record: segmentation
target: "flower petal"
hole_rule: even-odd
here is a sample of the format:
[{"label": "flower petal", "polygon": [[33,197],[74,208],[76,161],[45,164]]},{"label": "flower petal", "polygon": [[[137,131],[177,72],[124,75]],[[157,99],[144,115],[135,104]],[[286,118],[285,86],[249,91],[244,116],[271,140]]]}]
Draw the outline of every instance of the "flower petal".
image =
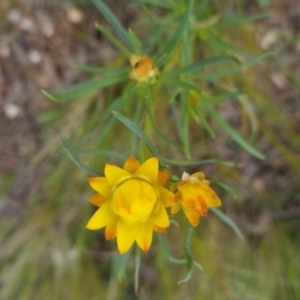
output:
[{"label": "flower petal", "polygon": [[165,232],[165,228],[157,226],[153,224],[153,230],[157,232],[164,233]]},{"label": "flower petal", "polygon": [[106,201],[94,214],[88,222],[86,226],[87,229],[94,230],[99,229],[106,226],[108,224],[112,223],[116,216],[110,206],[110,201]]},{"label": "flower petal", "polygon": [[192,173],[194,174],[190,175],[189,179],[194,179],[195,177],[196,181],[198,181],[202,182],[205,178],[205,176],[203,172],[195,172],[197,173]]},{"label": "flower petal", "polygon": [[158,173],[157,182],[156,184],[160,186],[164,186],[167,182],[170,176],[170,172],[166,171],[159,171]]},{"label": "flower petal", "polygon": [[221,201],[217,195],[212,188],[208,185],[203,183],[201,186],[205,190],[207,197],[207,202],[208,206],[218,207],[219,206],[222,204]]},{"label": "flower petal", "polygon": [[141,58],[142,57],[136,54],[131,54],[130,59],[131,66],[134,67],[136,64]]},{"label": "flower petal", "polygon": [[134,174],[136,171],[140,166],[140,164],[134,157],[130,156],[131,157],[128,157],[124,164],[124,165],[123,169],[128,172],[132,174]]},{"label": "flower petal", "polygon": [[188,210],[183,207],[183,210],[187,218],[191,225],[195,227],[196,226],[199,224],[200,216],[200,214],[196,213],[198,212]]},{"label": "flower petal", "polygon": [[184,186],[180,190],[181,203],[183,207],[189,210],[193,210],[199,213],[203,212],[202,211],[202,210],[206,210],[208,209],[207,198],[207,194],[203,188],[197,183],[196,184],[192,184]]},{"label": "flower petal", "polygon": [[139,230],[138,233],[136,237],[136,241],[140,248],[145,252],[147,252],[151,245],[153,233],[153,227],[151,223],[152,222],[144,222],[139,226]]},{"label": "flower petal", "polygon": [[105,177],[94,177],[92,178],[88,178],[88,181],[92,188],[105,198],[110,198],[112,193],[112,188]]},{"label": "flower petal", "polygon": [[152,157],[145,161],[137,170],[133,175],[137,177],[146,180],[150,183],[152,184],[156,184],[158,175],[158,161],[157,157]]},{"label": "flower petal", "polygon": [[157,201],[157,203],[154,211],[150,218],[150,219],[154,225],[161,227],[169,227],[169,218],[165,208],[162,203],[161,201]]},{"label": "flower petal", "polygon": [[175,214],[180,210],[182,206],[180,202],[175,203],[177,204],[172,205],[171,209],[171,213],[174,214]]},{"label": "flower petal", "polygon": [[140,225],[140,223],[137,223],[129,224],[125,221],[121,219],[120,219],[117,226],[117,244],[120,254],[125,254],[123,253],[127,252],[134,242]]},{"label": "flower petal", "polygon": [[178,200],[175,194],[165,188],[158,186],[155,188],[158,190],[160,197],[160,199],[166,208],[167,207],[174,205]]},{"label": "flower petal", "polygon": [[132,176],[133,175],[119,167],[114,165],[106,164],[104,172],[106,177],[109,184],[114,187],[115,186],[128,179],[132,177]]},{"label": "flower petal", "polygon": [[107,199],[101,195],[97,193],[97,194],[92,195],[89,200],[93,205],[100,207],[103,203],[107,201]]},{"label": "flower petal", "polygon": [[117,226],[119,219],[119,217],[116,217],[111,223],[106,226],[105,231],[105,236],[106,240],[112,239],[112,238],[116,237],[117,233]]},{"label": "flower petal", "polygon": [[179,181],[174,183],[170,186],[170,190],[175,193],[176,191],[177,193],[178,187],[178,186],[180,182]]}]

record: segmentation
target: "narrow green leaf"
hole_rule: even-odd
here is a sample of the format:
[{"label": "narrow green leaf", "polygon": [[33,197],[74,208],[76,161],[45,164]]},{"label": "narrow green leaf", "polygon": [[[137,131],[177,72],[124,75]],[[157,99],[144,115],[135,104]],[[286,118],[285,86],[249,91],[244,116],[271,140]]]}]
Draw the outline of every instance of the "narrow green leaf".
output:
[{"label": "narrow green leaf", "polygon": [[203,78],[211,80],[213,80],[220,77],[238,72],[239,72],[253,65],[261,63],[264,60],[268,57],[269,57],[278,53],[279,49],[278,47],[277,49],[269,51],[258,56],[256,56],[248,60],[244,63],[234,67],[224,69],[209,73],[203,73],[197,74],[197,78]]},{"label": "narrow green leaf", "polygon": [[[176,265],[182,265],[186,264],[186,259],[178,259],[174,258],[170,252],[166,243],[163,238],[160,234],[157,234],[156,236],[159,242],[166,257],[169,262]],[[202,271],[204,270],[202,266],[198,263],[194,261],[193,263],[195,267]],[[170,222],[173,221],[172,219]]]},{"label": "narrow green leaf", "polygon": [[237,199],[236,193],[234,192],[232,188],[231,188],[227,185],[215,177],[207,177],[208,180],[211,181],[215,182],[221,187],[229,193],[233,198]]},{"label": "narrow green leaf", "polygon": [[182,117],[182,122],[183,138],[184,152],[188,160],[192,159],[191,158],[190,146],[191,146],[190,138],[191,134],[190,129],[190,120],[191,120],[189,112],[189,103],[187,97],[187,93],[181,93],[181,97]]},{"label": "narrow green leaf", "polygon": [[52,95],[44,90],[41,90],[43,95],[49,99],[55,101],[57,101],[57,99]]},{"label": "narrow green leaf", "polygon": [[134,133],[142,139],[148,148],[152,155],[157,157],[158,155],[158,151],[157,149],[152,143],[148,136],[134,123],[129,119],[123,115],[115,111],[113,111],[114,116],[118,119]]},{"label": "narrow green leaf", "polygon": [[190,280],[192,276],[193,272],[193,265],[194,265],[192,256],[191,255],[191,244],[193,231],[193,227],[189,224],[188,226],[188,230],[186,238],[185,245],[184,249],[186,262],[187,270],[187,275],[183,279],[178,282],[178,284],[184,283]]},{"label": "narrow green leaf", "polygon": [[99,145],[105,138],[106,137],[112,132],[112,129],[115,123],[116,123],[116,119],[115,118],[111,118],[106,121],[105,126],[103,126],[102,130],[101,130],[99,135],[97,135],[95,143]]},{"label": "narrow green leaf", "polygon": [[[142,100],[140,90],[138,90],[138,93],[139,99],[137,99],[137,102],[135,106],[134,112],[132,116],[132,122],[136,124],[137,123],[139,122],[144,106],[144,104]],[[131,153],[131,155],[137,155],[136,150],[137,152],[137,142],[138,136],[136,135],[131,135],[129,139],[129,153]],[[116,120],[115,117],[114,119]]]},{"label": "narrow green leaf", "polygon": [[169,138],[165,135],[156,123],[154,119],[154,117],[151,110],[151,104],[154,102],[152,97],[151,95],[151,91],[148,90],[146,95],[145,98],[145,103],[146,101],[148,115],[150,119],[150,121],[157,134],[164,140],[168,143],[172,145],[173,145],[179,149],[183,150],[183,146]]},{"label": "narrow green leaf", "polygon": [[226,224],[234,231],[241,240],[245,240],[243,233],[241,231],[233,220],[226,215],[220,210],[216,208],[212,207],[210,207],[209,210],[210,210],[216,215]]},{"label": "narrow green leaf", "polygon": [[165,1],[157,0],[133,0],[134,3],[139,4],[146,4],[155,5],[155,6],[164,8],[169,9],[173,9],[174,7],[174,5],[168,1],[164,0]]},{"label": "narrow green leaf", "polygon": [[118,253],[116,257],[113,261],[114,261],[113,266],[114,273],[116,274],[118,280],[121,281],[124,277],[126,268],[128,264],[130,256],[131,256],[133,246],[127,252],[122,255],[121,255]]},{"label": "narrow green leaf", "polygon": [[229,92],[225,93],[209,97],[210,98],[206,98],[207,101],[211,103],[212,102],[218,102],[222,100],[232,98],[236,98],[238,97],[247,95],[247,93],[243,92]]},{"label": "narrow green leaf", "polygon": [[225,62],[232,61],[236,63],[239,63],[239,61],[236,57],[232,56],[222,56],[220,57],[216,57],[197,62],[183,68],[173,70],[164,74],[167,76],[179,76],[183,74],[197,72],[202,69],[206,66],[210,65],[219,64]]},{"label": "narrow green leaf", "polygon": [[156,236],[160,244],[165,255],[169,262],[173,264],[182,265],[186,263],[186,260],[184,259],[178,259],[174,258],[170,252],[166,243],[163,238],[160,234],[158,234],[154,236]]},{"label": "narrow green leaf", "polygon": [[96,28],[103,33],[110,42],[126,57],[129,58],[131,54],[129,50],[117,39],[107,30],[106,29],[105,27],[100,25],[101,24],[95,24]]},{"label": "narrow green leaf", "polygon": [[270,15],[268,13],[262,12],[264,13],[259,13],[248,16],[237,18],[237,17],[225,19],[214,26],[214,29],[218,30],[220,29],[224,29],[232,26],[236,26],[242,24],[242,23],[246,23],[258,20],[265,18],[266,18]]},{"label": "narrow green leaf", "polygon": [[201,110],[199,105],[193,105],[192,109],[189,110],[191,110],[191,114],[198,123],[198,119],[200,119],[200,120],[211,137],[215,138],[215,133],[211,126],[207,120],[207,118],[204,112]]},{"label": "narrow green leaf", "polygon": [[76,165],[81,169],[86,172],[95,176],[104,176],[102,173],[96,172],[88,167],[83,163],[75,156],[67,139],[62,133],[58,133],[60,134],[60,139],[63,147],[66,152],[75,165]]},{"label": "narrow green leaf", "polygon": [[141,43],[140,41],[131,29],[129,29],[129,36],[131,39],[133,46],[134,44],[135,53],[141,55],[142,53],[142,48]]},{"label": "narrow green leaf", "polygon": [[182,88],[187,90],[194,91],[200,93],[201,93],[201,90],[197,87],[196,86],[186,82],[182,81],[178,79],[175,79],[169,78],[165,76],[160,76],[157,78],[157,82],[158,81],[165,84]]},{"label": "narrow green leaf", "polygon": [[[127,156],[126,154],[111,150],[102,150],[88,149],[76,150],[72,149],[72,153],[75,154],[88,154],[86,155],[93,154],[108,156],[111,156],[116,157],[121,159],[125,159]],[[67,151],[63,150],[62,153],[64,153]]]},{"label": "narrow green leaf", "polygon": [[129,84],[128,84],[123,91],[121,96],[113,100],[106,108],[101,114],[98,118],[97,121],[85,135],[82,141],[81,145],[82,145],[93,136],[93,135],[99,128],[111,115],[111,111],[118,109],[118,110],[122,110],[127,100],[131,98],[136,89],[136,84],[135,86],[133,82]]},{"label": "narrow green leaf", "polygon": [[214,159],[210,159],[195,161],[187,161],[170,159],[163,157],[160,158],[160,159],[163,163],[172,165],[181,166],[193,166],[207,164],[218,164],[225,165],[231,167],[235,167],[238,166],[234,163],[230,161],[225,161]]},{"label": "narrow green leaf", "polygon": [[74,67],[81,70],[91,73],[104,73],[106,75],[113,73],[119,70],[120,69],[116,69],[109,67],[92,67],[84,65],[75,65]]},{"label": "narrow green leaf", "polygon": [[135,277],[134,275],[135,283],[135,292],[137,295],[139,283],[139,276],[141,261],[141,254],[140,249],[137,245],[135,248],[136,253],[135,254]]},{"label": "narrow green leaf", "polygon": [[189,0],[187,6],[185,13],[181,22],[176,32],[167,44],[166,46],[161,53],[160,53],[155,61],[155,65],[159,68],[164,64],[165,60],[169,57],[171,53],[175,48],[179,42],[182,36],[188,25],[193,2],[192,0]]},{"label": "narrow green leaf", "polygon": [[257,157],[257,158],[264,159],[264,155],[262,154],[251,145],[232,128],[227,122],[223,120],[219,114],[207,104],[202,103],[204,108],[206,111],[217,123],[227,134],[231,136],[233,140],[234,140],[243,148],[248,152],[253,155]]},{"label": "narrow green leaf", "polygon": [[118,75],[114,74],[113,76],[99,78],[95,78],[73,86],[59,93],[53,95],[45,91],[42,91],[45,96],[52,100],[60,102],[64,102],[72,99],[81,97],[91,92],[101,88],[107,87],[114,84],[124,81],[128,78],[128,70],[120,70]]},{"label": "narrow green leaf", "polygon": [[172,113],[173,119],[175,123],[176,127],[176,129],[180,138],[180,139],[183,144],[183,130],[181,124],[181,118],[180,113],[179,113],[177,108],[174,102],[175,97],[176,99],[177,92],[175,92],[171,98],[170,102],[170,106]]},{"label": "narrow green leaf", "polygon": [[113,27],[116,31],[117,33],[120,37],[127,45],[130,49],[130,51],[134,51],[134,46],[132,43],[128,33],[124,28],[116,17],[106,5],[100,0],[91,0],[93,3],[98,9],[106,19]]}]

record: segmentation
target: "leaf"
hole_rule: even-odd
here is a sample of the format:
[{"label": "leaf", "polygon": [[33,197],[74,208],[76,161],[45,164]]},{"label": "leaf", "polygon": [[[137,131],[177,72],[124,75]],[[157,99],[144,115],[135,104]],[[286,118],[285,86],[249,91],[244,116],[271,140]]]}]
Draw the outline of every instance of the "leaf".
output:
[{"label": "leaf", "polygon": [[164,64],[165,60],[169,57],[171,53],[175,48],[179,42],[188,24],[193,2],[192,0],[189,0],[187,6],[185,13],[181,22],[176,32],[167,44],[166,46],[161,53],[160,53],[155,61],[155,65],[159,68]]},{"label": "leaf", "polygon": [[148,89],[147,94],[145,94],[145,100],[147,108],[148,115],[151,123],[156,132],[159,136],[161,138],[171,145],[173,145],[179,149],[183,150],[183,146],[181,145],[177,142],[167,137],[159,127],[156,123],[153,115],[151,109],[151,105],[154,101],[154,100],[151,95],[151,93]]},{"label": "leaf", "polygon": [[148,136],[134,123],[129,119],[123,115],[115,111],[112,111],[112,112],[117,119],[118,119],[125,125],[134,133],[142,139],[146,145],[153,156],[157,157],[158,155],[158,151],[157,149],[152,143]]},{"label": "leaf", "polygon": [[42,94],[49,99],[55,101],[57,101],[57,99],[52,95],[44,90],[41,90]]},{"label": "leaf", "polygon": [[221,94],[209,97],[210,98],[206,98],[207,101],[211,103],[212,102],[218,102],[222,100],[232,98],[236,98],[238,97],[247,95],[247,93],[245,92],[228,92]]},{"label": "leaf", "polygon": [[129,261],[129,259],[131,255],[133,247],[131,247],[127,252],[122,255],[121,256],[118,252],[116,258],[114,259],[113,268],[116,271],[114,272],[116,275],[118,280],[121,281],[124,277],[126,268]]},{"label": "leaf", "polygon": [[88,167],[83,163],[74,155],[72,150],[66,137],[61,133],[59,133],[61,142],[64,149],[68,155],[75,165],[76,165],[81,169],[86,172],[95,176],[105,176],[101,173],[99,173],[94,171]]},{"label": "leaf", "polygon": [[279,48],[277,48],[262,54],[258,56],[256,56],[250,59],[244,63],[239,65],[232,68],[228,68],[209,73],[205,73],[197,74],[197,78],[204,78],[210,80],[211,80],[227,75],[234,73],[239,72],[255,64],[261,63],[264,60],[268,57],[276,54],[279,52]]},{"label": "leaf", "polygon": [[157,234],[156,236],[159,242],[166,257],[170,263],[181,265],[186,263],[187,262],[183,259],[178,259],[174,258],[170,252],[166,243],[163,238],[160,234]]},{"label": "leaf", "polygon": [[74,67],[81,70],[91,73],[105,73],[106,75],[112,72],[113,73],[120,69],[116,69],[109,67],[94,67],[83,65],[75,65]]},{"label": "leaf", "polygon": [[157,81],[164,83],[168,85],[179,87],[187,90],[194,91],[200,93],[201,93],[201,90],[194,85],[191,84],[180,80],[179,79],[175,79],[169,78],[165,76],[159,76],[157,79]]},{"label": "leaf", "polygon": [[72,153],[75,154],[95,154],[107,156],[111,156],[116,157],[122,159],[124,159],[128,156],[124,154],[116,151],[110,150],[101,150],[87,149],[83,149],[81,150],[72,150]]},{"label": "leaf", "polygon": [[259,20],[265,18],[266,18],[270,15],[268,13],[262,12],[264,13],[251,14],[253,15],[243,17],[239,17],[229,18],[224,20],[218,24],[214,26],[214,29],[217,30],[223,29],[235,25],[239,25],[243,23],[247,23],[253,21]]},{"label": "leaf", "polygon": [[191,255],[191,244],[193,229],[193,228],[190,224],[188,226],[188,230],[185,242],[185,248],[184,246],[185,255],[187,270],[187,274],[183,279],[178,282],[178,284],[184,283],[190,280],[192,276],[193,272],[193,266],[194,264],[193,259]]},{"label": "leaf", "polygon": [[100,0],[91,0],[93,3],[102,14],[105,18],[113,27],[116,31],[120,38],[125,42],[132,52],[134,51],[134,46],[128,33],[127,32],[116,17],[106,5]]},{"label": "leaf", "polygon": [[227,185],[215,177],[207,177],[208,180],[211,181],[215,182],[221,187],[229,193],[233,198],[237,199],[236,193],[234,192],[232,188],[231,188]]},{"label": "leaf", "polygon": [[111,115],[111,111],[116,110],[114,109],[122,110],[128,98],[129,99],[130,99],[135,91],[136,87],[133,83],[128,84],[123,91],[121,96],[113,100],[106,108],[101,114],[98,118],[96,122],[91,128],[85,135],[82,141],[81,145],[85,143],[86,141],[90,139],[97,130]]},{"label": "leaf", "polygon": [[222,56],[220,57],[216,57],[200,61],[201,62],[196,62],[190,65],[183,68],[178,69],[165,73],[166,76],[179,76],[186,73],[193,73],[198,71],[202,69],[206,66],[215,64],[219,64],[225,62],[232,61],[238,63],[239,63],[239,61],[236,57],[232,56]]},{"label": "leaf", "polygon": [[187,161],[170,159],[163,157],[161,157],[160,160],[164,163],[172,165],[181,166],[191,166],[207,164],[220,164],[225,165],[231,167],[236,167],[236,164],[230,161],[225,161],[214,159],[210,159],[195,161]]},{"label": "leaf", "polygon": [[209,210],[210,210],[216,215],[226,224],[235,232],[240,239],[244,241],[245,239],[243,234],[234,221],[226,215],[220,210],[216,208],[212,207],[210,207]]},{"label": "leaf", "polygon": [[[182,265],[186,264],[186,260],[184,259],[177,259],[173,257],[168,248],[166,243],[161,235],[157,234],[156,236],[159,242],[166,257],[169,262],[176,265]],[[198,263],[197,262],[193,262],[194,266],[198,268],[199,270],[203,271],[203,267]],[[173,220],[170,221],[171,224],[171,221],[175,221]],[[178,228],[178,225],[177,226]]]},{"label": "leaf", "polygon": [[100,25],[101,24],[96,24],[96,28],[103,33],[106,37],[120,52],[124,54],[125,57],[129,58],[131,54],[129,50],[111,34],[105,27]]},{"label": "leaf", "polygon": [[135,254],[135,274],[134,278],[135,282],[135,292],[137,295],[138,290],[139,280],[139,275],[141,263],[141,253],[139,247],[136,246],[135,249],[136,253]]},{"label": "leaf", "polygon": [[141,55],[142,49],[141,43],[140,41],[131,29],[129,29],[129,36],[131,40],[133,45],[134,45],[135,53],[139,55]]},{"label": "leaf", "polygon": [[136,3],[137,4],[148,4],[153,5],[164,8],[169,9],[173,9],[174,7],[175,6],[171,3],[167,3],[169,2],[165,0],[164,1],[158,0],[134,0],[132,1]]},{"label": "leaf", "polygon": [[128,70],[120,69],[118,73],[111,76],[99,78],[95,78],[73,86],[57,94],[53,95],[47,92],[42,90],[42,93],[48,98],[52,100],[60,102],[64,102],[72,99],[81,97],[95,90],[109,86],[123,81],[128,78]]},{"label": "leaf", "polygon": [[219,114],[207,104],[203,103],[202,103],[204,108],[209,115],[211,115],[211,116],[226,133],[231,136],[233,140],[234,140],[243,148],[248,152],[253,155],[257,157],[257,158],[264,159],[264,155],[262,154],[251,145],[233,129],[227,122],[223,120]]}]

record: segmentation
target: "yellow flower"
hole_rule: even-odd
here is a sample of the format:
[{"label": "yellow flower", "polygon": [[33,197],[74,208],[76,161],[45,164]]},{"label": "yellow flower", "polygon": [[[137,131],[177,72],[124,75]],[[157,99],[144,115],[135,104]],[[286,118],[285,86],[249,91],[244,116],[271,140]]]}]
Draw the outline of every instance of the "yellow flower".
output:
[{"label": "yellow flower", "polygon": [[208,207],[211,206],[216,207],[221,205],[221,201],[211,187],[209,186],[210,182],[205,179],[204,173],[200,172],[195,173],[191,175],[185,172],[184,172],[182,176],[182,181],[177,182],[173,184],[170,188],[172,192],[176,193],[180,201],[173,205],[171,209],[171,213],[174,214],[180,210],[181,206],[188,220],[192,226],[197,226],[199,222],[200,216],[207,216]]},{"label": "yellow flower", "polygon": [[176,196],[170,191],[163,187],[168,180],[170,175],[169,172],[159,171],[158,159],[155,157],[150,158],[141,165],[134,157],[129,157],[125,162],[123,169],[114,165],[107,164],[105,167],[105,177],[96,177],[88,179],[90,185],[97,193],[90,198],[90,203],[100,207],[91,218],[86,226],[87,229],[94,230],[105,227],[105,235],[106,239],[111,239],[116,237],[119,251],[122,254],[129,250],[129,249],[135,241],[144,252],[148,251],[152,241],[153,230],[160,232],[164,232],[165,228],[169,226],[169,218],[165,208],[174,204],[177,200]]},{"label": "yellow flower", "polygon": [[138,55],[134,54],[132,54],[130,58],[130,62],[133,69],[130,74],[130,79],[136,80],[139,82],[147,82],[154,78],[159,72],[157,68],[154,68],[152,60],[147,56],[142,57]]}]

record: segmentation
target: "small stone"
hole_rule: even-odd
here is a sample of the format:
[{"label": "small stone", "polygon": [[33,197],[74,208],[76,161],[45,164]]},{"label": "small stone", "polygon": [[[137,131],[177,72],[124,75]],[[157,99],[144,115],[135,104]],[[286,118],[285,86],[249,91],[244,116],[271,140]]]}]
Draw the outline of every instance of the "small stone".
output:
[{"label": "small stone", "polygon": [[39,52],[35,50],[31,50],[28,54],[28,58],[31,63],[34,64],[38,64],[40,63],[42,59],[40,54]]},{"label": "small stone", "polygon": [[28,32],[35,32],[35,30],[36,28],[32,19],[28,17],[23,17],[20,21],[19,25],[20,29]]},{"label": "small stone", "polygon": [[77,8],[73,6],[72,6],[68,8],[66,14],[67,20],[71,23],[77,24],[83,21],[84,16],[82,12],[82,11]]},{"label": "small stone", "polygon": [[272,31],[269,31],[262,37],[260,41],[260,46],[261,44],[262,49],[266,50],[268,49],[277,42],[278,38],[277,33]]},{"label": "small stone", "polygon": [[0,45],[0,57],[4,58],[8,58],[10,55],[10,48],[6,45]]},{"label": "small stone", "polygon": [[21,18],[21,14],[20,10],[16,9],[13,9],[9,12],[8,17],[9,22],[13,23],[15,24],[19,22]]},{"label": "small stone", "polygon": [[19,106],[15,104],[11,103],[5,103],[3,107],[4,114],[5,114],[7,118],[12,119],[14,119],[20,114],[21,110]]},{"label": "small stone", "polygon": [[42,28],[42,32],[45,37],[51,37],[54,33],[54,28],[53,24],[52,24],[48,22],[49,23],[45,23],[43,24],[41,30]]},{"label": "small stone", "polygon": [[271,80],[277,89],[281,91],[287,88],[287,82],[282,74],[278,73],[273,73],[275,74],[271,74],[270,79],[271,77]]}]

